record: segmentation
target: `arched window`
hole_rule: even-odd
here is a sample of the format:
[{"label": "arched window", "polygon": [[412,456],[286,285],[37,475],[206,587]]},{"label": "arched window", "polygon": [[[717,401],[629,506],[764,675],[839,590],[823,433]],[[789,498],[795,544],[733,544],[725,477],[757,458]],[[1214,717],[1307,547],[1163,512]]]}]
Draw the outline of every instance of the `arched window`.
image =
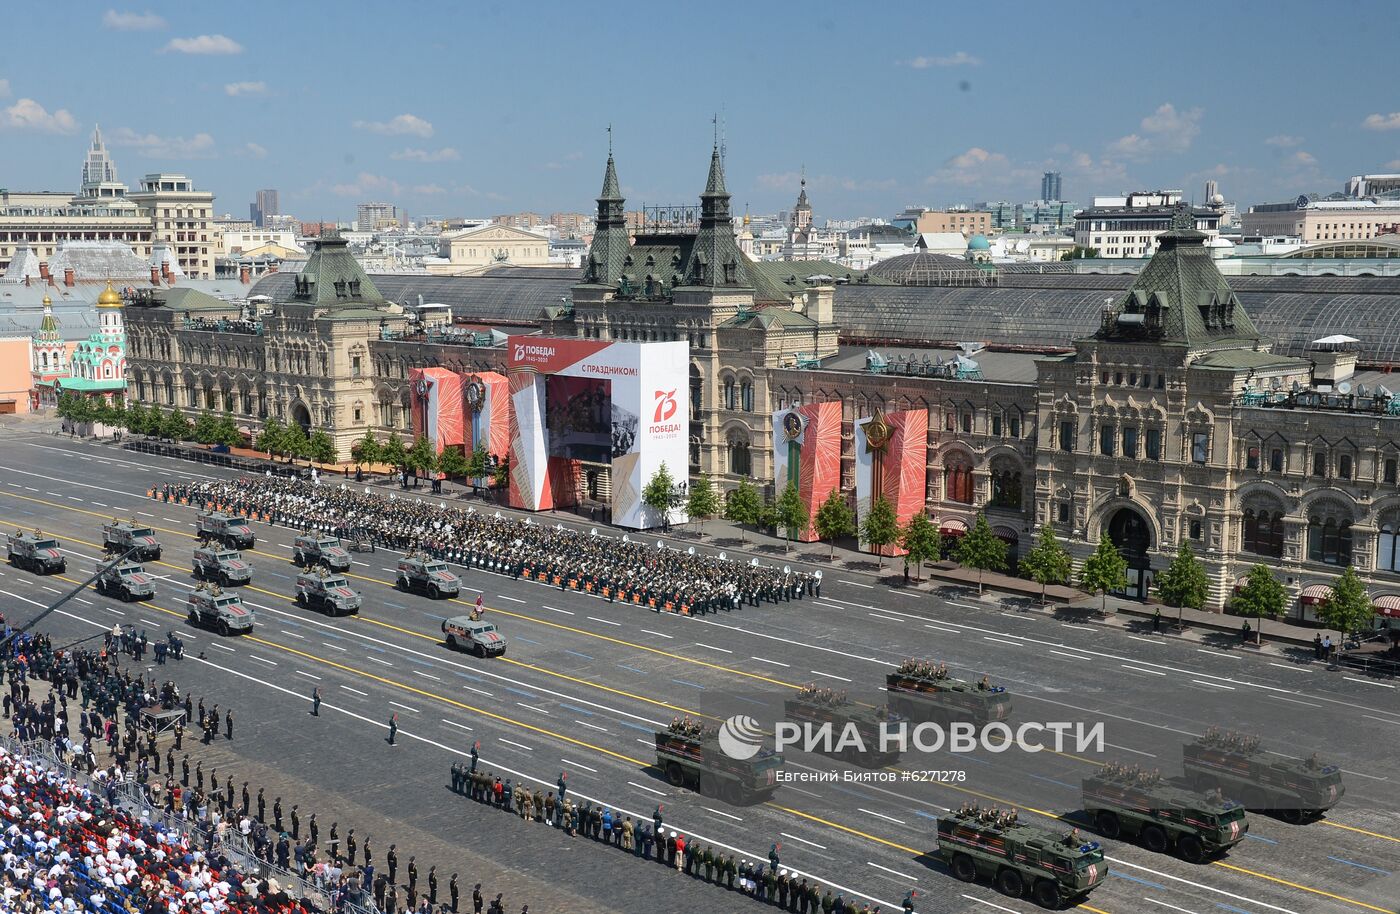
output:
[{"label": "arched window", "polygon": [[732,378],[724,378],[722,385],[722,398],[725,410],[733,410],[735,407],[735,386]]},{"label": "arched window", "polygon": [[1322,509],[1313,513],[1309,518],[1308,533],[1308,558],[1313,561],[1340,566],[1350,565],[1352,560],[1352,542],[1351,519],[1337,510]]},{"label": "arched window", "polygon": [[702,407],[702,401],[703,383],[698,369],[695,365],[691,365],[689,371],[689,378],[692,418],[698,417]]},{"label": "arched window", "polygon": [[744,411],[753,411],[753,387],[752,382],[746,379],[740,383],[740,408]]},{"label": "arched window", "polygon": [[1022,473],[1018,470],[1007,468],[1001,468],[992,470],[991,477],[992,494],[989,504],[995,507],[1018,509],[1022,506]]},{"label": "arched window", "polygon": [[973,500],[972,466],[962,455],[951,455],[944,459],[944,487],[946,500],[970,505]]},{"label": "arched window", "polygon": [[1282,511],[1275,511],[1247,509],[1244,514],[1242,535],[1244,551],[1259,555],[1277,558],[1282,558],[1284,533]]},{"label": "arched window", "polygon": [[1389,572],[1400,572],[1400,522],[1393,518],[1383,520],[1378,537],[1377,562],[1377,570]]},{"label": "arched window", "polygon": [[750,447],[746,440],[738,439],[730,439],[729,469],[732,474],[743,476],[749,476],[752,472],[752,465]]}]

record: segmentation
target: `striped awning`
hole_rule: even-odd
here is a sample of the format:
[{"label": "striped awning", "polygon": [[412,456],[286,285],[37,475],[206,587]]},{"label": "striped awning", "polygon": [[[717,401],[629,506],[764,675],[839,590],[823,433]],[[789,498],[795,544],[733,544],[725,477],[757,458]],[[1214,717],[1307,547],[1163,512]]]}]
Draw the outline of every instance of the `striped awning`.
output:
[{"label": "striped awning", "polygon": [[1019,539],[1017,531],[1012,528],[1005,526],[997,526],[993,528],[993,532],[996,537],[1008,543],[1017,543]]},{"label": "striped awning", "polygon": [[1330,585],[1320,584],[1316,584],[1305,587],[1300,596],[1300,602],[1304,605],[1316,605],[1327,601],[1331,597],[1332,589]]},{"label": "striped awning", "polygon": [[1379,614],[1385,616],[1400,618],[1400,595],[1390,594],[1386,594],[1377,597],[1373,602],[1374,609]]},{"label": "striped awning", "polygon": [[942,520],[940,526],[940,532],[944,535],[961,536],[966,534],[969,529],[965,521],[954,518]]}]

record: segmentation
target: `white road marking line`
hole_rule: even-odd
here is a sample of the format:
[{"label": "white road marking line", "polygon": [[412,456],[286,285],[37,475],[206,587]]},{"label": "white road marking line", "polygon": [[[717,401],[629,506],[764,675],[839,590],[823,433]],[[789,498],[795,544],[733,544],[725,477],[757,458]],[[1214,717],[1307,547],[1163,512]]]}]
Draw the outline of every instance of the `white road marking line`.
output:
[{"label": "white road marking line", "polygon": [[479,594],[485,592],[479,588],[472,587],[462,584],[462,589],[468,590]]},{"label": "white road marking line", "polygon": [[431,679],[435,681],[441,681],[440,677],[415,669],[413,672],[418,675]]},{"label": "white road marking line", "polygon": [[574,720],[575,723],[594,730],[605,733],[609,732],[605,728],[582,721],[578,720]]},{"label": "white road marking line", "polygon": [[901,825],[908,825],[904,821],[893,818],[880,813],[863,808],[858,808],[858,811],[863,813]]},{"label": "white road marking line", "polygon": [[1316,671],[1304,665],[1296,664],[1288,664],[1272,663],[1272,662],[1268,664],[1273,667],[1282,668],[1300,672],[1312,673]]},{"label": "white road marking line", "polygon": [[825,850],[828,849],[824,846],[803,838],[797,836],[790,833],[780,833],[780,835],[791,840],[806,844],[821,850]]},{"label": "white road marking line", "polygon": [[391,662],[385,661],[371,656],[366,659],[379,663],[383,665],[392,667],[393,665]]},{"label": "white road marking line", "polygon": [[1006,644],[1012,646],[1024,646],[1024,642],[1013,641],[984,635],[983,640]]},{"label": "white road marking line", "polygon": [[976,610],[986,607],[979,607],[953,601],[949,601],[950,605],[965,609]]},{"label": "white road marking line", "polygon": [[1303,705],[1315,708],[1321,708],[1322,706],[1318,704],[1277,695],[1270,695],[1269,697],[1291,703]]},{"label": "white road marking line", "polygon": [[911,598],[916,598],[922,595],[917,592],[910,592],[897,589],[892,591],[894,594]]},{"label": "white road marking line", "polygon": [[75,597],[74,599],[78,601],[87,605],[94,605],[91,601],[81,597]]},{"label": "white road marking line", "polygon": [[1191,682],[1196,684],[1227,690],[1235,690],[1235,686],[1230,686],[1198,679],[1192,679]]},{"label": "white road marking line", "polygon": [[[381,566],[381,570],[397,575],[397,569],[393,569]],[[290,548],[289,546],[285,548]]]},{"label": "white road marking line", "polygon": [[1010,914],[1020,914],[1013,909],[965,894],[962,894],[961,897],[967,900]]},{"label": "white road marking line", "polygon": [[321,681],[321,677],[317,676],[301,670],[294,670],[295,673],[314,680]]},{"label": "white road marking line", "polygon": [[596,774],[598,769],[564,758],[561,758],[561,761],[571,766],[586,770]]},{"label": "white road marking line", "polygon": [[1363,717],[1378,721],[1400,726],[1400,721],[1382,718],[1369,715],[1363,715]]},{"label": "white road marking line", "polygon": [[621,623],[609,620],[591,616],[586,616],[590,620],[600,622],[602,623],[620,627]]},{"label": "white road marking line", "polygon": [[1157,756],[1153,753],[1135,749],[1128,747],[1105,742],[1106,745],[1116,749],[1148,757],[1156,758]]},{"label": "white road marking line", "polygon": [[338,650],[343,652],[347,651],[347,648],[326,642],[321,642],[322,645],[330,648]]},{"label": "white road marking line", "polygon": [[849,683],[853,681],[850,679],[832,674],[814,670],[809,670],[813,674],[835,679]]},{"label": "white road marking line", "polygon": [[1128,635],[1130,639],[1157,645],[1165,643],[1161,641],[1162,640],[1132,635]]},{"label": "white road marking line", "polygon": [[1236,660],[1242,659],[1240,656],[1226,653],[1220,651],[1207,649],[1197,649],[1197,652],[1220,657]]},{"label": "white road marking line", "polygon": [[780,666],[786,668],[790,667],[790,664],[785,663],[756,656],[752,656],[751,659],[762,662]]},{"label": "white road marking line", "polygon": [[945,628],[929,624],[925,624],[924,627],[946,634],[962,634],[959,630]]},{"label": "white road marking line", "polygon": [[672,636],[667,634],[656,632],[652,630],[643,629],[639,630],[645,633],[654,635],[668,639],[672,639]]},{"label": "white road marking line", "polygon": [[210,642],[211,646],[217,648],[224,650],[231,653],[236,652],[234,648],[228,647],[215,641],[214,642]]},{"label": "white road marking line", "polygon": [[369,564],[361,561],[352,559],[352,563],[364,567],[372,567]]},{"label": "white road marking line", "polygon": [[284,630],[279,630],[281,633],[304,640],[305,640],[305,636],[283,629]]},{"label": "white road marking line", "polygon": [[531,710],[549,717],[549,712],[538,707],[521,702],[514,702],[517,706]]},{"label": "white road marking line", "polygon": [[124,616],[126,614],[121,610],[105,606],[101,608],[107,611],[115,614]]},{"label": "white road marking line", "polygon": [[64,592],[46,585],[40,585],[42,589],[43,589],[55,594],[62,595]]},{"label": "white road marking line", "polygon": [[699,642],[695,642],[696,645],[704,648],[729,654],[735,653],[731,650],[718,647]]},{"label": "white road marking line", "polygon": [[272,661],[254,654],[247,655],[252,659],[262,662],[269,665],[277,665],[276,661]]},{"label": "white road marking line", "polygon": [[1127,664],[1120,664],[1120,667],[1131,671],[1153,675],[1164,676],[1167,674],[1162,671],[1147,669]]},{"label": "white road marking line", "polygon": [[896,622],[897,623],[903,621],[893,617],[879,614],[871,612],[873,613],[867,613],[868,616],[886,621]]},{"label": "white road marking line", "polygon": [[571,611],[562,609],[547,605],[543,605],[543,608],[559,613],[569,615],[575,615],[575,613]]},{"label": "white road marking line", "polygon": [[474,732],[472,728],[466,725],[449,720],[443,718],[442,723],[469,731]]},{"label": "white road marking line", "polygon": [[874,585],[868,584],[842,579],[838,579],[840,584],[841,583],[868,589],[874,589]]},{"label": "white road marking line", "polygon": [[1048,653],[1062,657],[1087,662],[1091,662],[1092,658],[1081,656],[1077,654],[1066,653],[1050,649]]},{"label": "white road marking line", "polygon": [[523,604],[527,602],[526,600],[512,597],[500,594],[498,594],[496,598],[500,599],[518,603]]},{"label": "white road marking line", "polygon": [[417,709],[404,705],[394,701],[390,701],[389,704],[407,711],[414,713],[420,713]]},{"label": "white road marking line", "polygon": [[345,685],[341,685],[340,688],[346,691],[348,691],[363,697],[367,697],[367,693],[353,688]]},{"label": "white road marking line", "polygon": [[1144,900],[1154,903],[1178,912],[1181,914],[1198,914],[1196,912],[1145,896],[1143,896]]},{"label": "white road marking line", "polygon": [[534,751],[531,747],[503,738],[498,738],[498,741],[518,748],[527,751]]},{"label": "white road marking line", "polygon": [[633,781],[627,781],[629,785],[653,794],[657,796],[667,796],[664,792],[655,789],[638,783]]},{"label": "white road marking line", "polygon": [[108,507],[106,504],[98,502],[92,501],[94,502],[90,502],[95,506],[106,508]]},{"label": "white road marking line", "polygon": [[702,806],[702,808],[714,814],[736,821],[743,821],[743,818],[712,808],[713,807]]},{"label": "white road marking line", "polygon": [[1397,687],[1391,684],[1372,681],[1349,676],[1345,676],[1344,679],[1361,684],[1365,684],[1393,689]]},{"label": "white road marking line", "polygon": [[898,877],[914,881],[918,881],[917,877],[896,871],[873,862],[867,861],[868,865],[875,868]]}]

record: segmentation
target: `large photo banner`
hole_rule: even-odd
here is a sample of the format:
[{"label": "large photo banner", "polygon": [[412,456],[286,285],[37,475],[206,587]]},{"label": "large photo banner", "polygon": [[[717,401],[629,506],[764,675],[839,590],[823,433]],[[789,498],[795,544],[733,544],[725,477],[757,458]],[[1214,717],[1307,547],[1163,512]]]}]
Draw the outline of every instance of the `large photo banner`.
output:
[{"label": "large photo banner", "polygon": [[840,487],[840,447],[841,403],[831,401],[773,412],[774,470],[775,496],[780,496],[790,482],[797,486],[799,496],[808,513],[808,525],[795,537],[801,542],[812,542],[818,539],[814,524],[816,512],[832,490]]},{"label": "large photo banner", "polygon": [[[897,523],[902,526],[918,511],[925,511],[927,463],[928,412],[924,409],[884,414],[877,409],[872,416],[857,420],[855,424],[857,519],[864,547],[864,522],[875,499],[882,498],[893,507]],[[902,555],[905,550],[891,543],[880,550],[886,556]]]},{"label": "large photo banner", "polygon": [[496,372],[480,372],[467,376],[464,388],[466,406],[470,419],[469,431],[471,436],[465,442],[467,454],[479,448],[484,448],[487,453],[504,459],[509,450],[510,434],[510,399],[507,378]]},{"label": "large photo banner", "polygon": [[[613,523],[638,529],[661,525],[661,515],[642,504],[642,489],[664,463],[677,483],[688,477],[688,342],[634,343],[519,336],[509,338],[509,387],[511,403],[511,505],[533,511],[574,504],[584,466],[609,466]],[[683,522],[683,511],[671,511],[671,522]]]},{"label": "large photo banner", "polygon": [[463,378],[455,372],[442,368],[414,368],[409,371],[413,433],[415,437],[424,437],[433,445],[435,453],[440,454],[448,447],[465,445],[464,427]]}]

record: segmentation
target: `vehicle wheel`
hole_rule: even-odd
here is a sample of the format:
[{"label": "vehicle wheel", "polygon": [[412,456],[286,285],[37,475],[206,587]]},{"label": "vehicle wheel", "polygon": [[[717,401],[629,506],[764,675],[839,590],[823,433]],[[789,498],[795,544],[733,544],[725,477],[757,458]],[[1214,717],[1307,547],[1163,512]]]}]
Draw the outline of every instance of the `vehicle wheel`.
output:
[{"label": "vehicle wheel", "polygon": [[1181,857],[1190,863],[1201,863],[1206,857],[1205,847],[1195,835],[1184,835],[1177,842],[1178,851]]},{"label": "vehicle wheel", "polygon": [[954,856],[951,862],[950,869],[952,874],[956,879],[968,883],[975,882],[977,874],[975,863],[971,857],[966,854],[959,853]]},{"label": "vehicle wheel", "polygon": [[672,786],[679,787],[684,783],[684,772],[680,765],[673,761],[666,764],[665,772],[667,780]]},{"label": "vehicle wheel", "polygon": [[1148,825],[1141,832],[1140,839],[1143,846],[1154,853],[1163,853],[1167,851],[1169,843],[1166,832],[1157,825]]},{"label": "vehicle wheel", "polygon": [[225,621],[220,621],[217,627],[217,631],[220,636],[226,637],[231,633],[228,625]]},{"label": "vehicle wheel", "polygon": [[120,592],[119,596],[122,602],[126,603],[132,601],[133,597],[132,593],[124,587]]},{"label": "vehicle wheel", "polygon": [[451,649],[455,650],[458,646],[454,635],[450,633],[446,635],[446,645]]},{"label": "vehicle wheel", "polygon": [[1096,816],[1095,820],[1098,832],[1103,836],[1110,839],[1118,839],[1121,834],[1121,822],[1117,814],[1103,809]]},{"label": "vehicle wheel", "polygon": [[221,587],[228,587],[230,580],[226,572],[220,572],[218,581]]},{"label": "vehicle wheel", "polygon": [[292,559],[294,564],[300,566],[304,566],[305,562],[304,557],[300,552],[294,552]]},{"label": "vehicle wheel", "polygon": [[474,653],[480,658],[484,659],[486,656],[486,650],[484,646],[477,643],[474,647]]},{"label": "vehicle wheel", "polygon": [[1056,909],[1060,907],[1061,901],[1059,890],[1055,883],[1048,879],[1039,879],[1034,884],[1032,890],[1032,899],[1039,906],[1049,909]]},{"label": "vehicle wheel", "polygon": [[702,773],[699,779],[698,786],[698,791],[701,796],[708,797],[718,797],[718,792],[714,777],[707,773]]},{"label": "vehicle wheel", "polygon": [[407,592],[409,589],[409,582],[404,578],[400,577],[396,579],[395,585],[400,591]]},{"label": "vehicle wheel", "polygon": [[998,872],[995,882],[997,890],[1008,897],[1020,898],[1024,891],[1024,881],[1019,873],[1013,869],[1005,868]]},{"label": "vehicle wheel", "polygon": [[1288,824],[1300,824],[1308,818],[1308,811],[1293,807],[1275,810],[1279,817]]},{"label": "vehicle wheel", "polygon": [[744,804],[746,799],[743,789],[737,781],[729,781],[724,783],[722,790],[722,799],[732,805],[738,806]]},{"label": "vehicle wheel", "polygon": [[431,585],[428,589],[428,596],[434,600],[440,599],[442,595],[440,589],[435,585]]},{"label": "vehicle wheel", "polygon": [[295,602],[300,606],[304,607],[308,604],[304,593],[298,592],[295,597]]},{"label": "vehicle wheel", "polygon": [[197,625],[199,621],[197,615],[193,610],[188,613],[188,621],[193,625]]}]

